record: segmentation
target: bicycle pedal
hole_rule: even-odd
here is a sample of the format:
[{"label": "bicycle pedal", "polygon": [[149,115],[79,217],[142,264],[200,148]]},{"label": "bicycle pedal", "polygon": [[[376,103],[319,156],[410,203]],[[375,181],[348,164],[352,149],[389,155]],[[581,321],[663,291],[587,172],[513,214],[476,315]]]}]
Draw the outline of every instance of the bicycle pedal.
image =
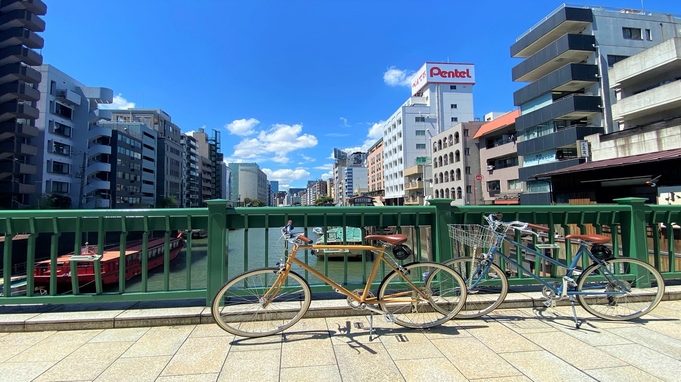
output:
[{"label": "bicycle pedal", "polygon": [[543,304],[548,308],[555,308],[556,306],[555,300],[548,300],[543,302]]},{"label": "bicycle pedal", "polygon": [[394,323],[394,319],[392,314],[388,313],[387,313],[383,315],[385,316],[384,317],[388,323],[392,324]]}]

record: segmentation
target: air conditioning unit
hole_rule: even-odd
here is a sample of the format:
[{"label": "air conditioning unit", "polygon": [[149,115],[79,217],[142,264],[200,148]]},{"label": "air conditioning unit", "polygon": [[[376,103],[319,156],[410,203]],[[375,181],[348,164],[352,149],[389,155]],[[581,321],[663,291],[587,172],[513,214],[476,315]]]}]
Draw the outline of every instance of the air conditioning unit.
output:
[{"label": "air conditioning unit", "polygon": [[487,168],[488,171],[490,171],[494,170],[495,167],[492,165],[488,165]]}]

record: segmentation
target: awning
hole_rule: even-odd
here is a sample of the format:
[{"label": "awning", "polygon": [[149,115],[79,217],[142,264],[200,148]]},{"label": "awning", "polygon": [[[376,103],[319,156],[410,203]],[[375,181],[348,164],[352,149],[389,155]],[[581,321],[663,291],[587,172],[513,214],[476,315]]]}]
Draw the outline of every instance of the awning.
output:
[{"label": "awning", "polygon": [[681,149],[674,149],[670,150],[660,151],[650,153],[623,157],[604,160],[588,162],[573,166],[552,171],[539,174],[535,177],[547,177],[571,173],[597,170],[615,167],[623,167],[638,164],[650,163],[660,161],[680,159],[681,157]]}]

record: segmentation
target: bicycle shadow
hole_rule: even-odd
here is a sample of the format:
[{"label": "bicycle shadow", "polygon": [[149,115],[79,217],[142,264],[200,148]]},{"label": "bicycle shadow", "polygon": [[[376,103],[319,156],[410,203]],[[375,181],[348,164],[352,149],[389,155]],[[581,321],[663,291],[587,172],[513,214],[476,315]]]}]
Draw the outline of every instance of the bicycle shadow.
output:
[{"label": "bicycle shadow", "polygon": [[331,338],[335,332],[331,330],[307,330],[303,331],[287,331],[267,336],[250,338],[251,337],[238,337],[230,342],[230,346],[258,346],[276,344],[280,344],[284,342],[294,342],[315,339],[322,339]]}]

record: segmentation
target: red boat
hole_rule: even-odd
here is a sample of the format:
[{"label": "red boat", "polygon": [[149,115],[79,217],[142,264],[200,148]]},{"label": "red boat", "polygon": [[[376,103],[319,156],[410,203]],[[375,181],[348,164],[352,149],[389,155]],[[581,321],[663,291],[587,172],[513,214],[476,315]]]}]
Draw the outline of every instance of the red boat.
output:
[{"label": "red boat", "polygon": [[[97,246],[87,244],[81,248],[81,253],[72,260],[77,262],[78,281],[81,286],[95,281],[94,266],[94,260],[98,257]],[[120,251],[119,247],[104,249],[100,259],[102,283],[105,285],[119,282],[119,269]],[[126,280],[142,273],[142,240],[128,243],[125,252],[125,276]],[[147,269],[151,269],[164,264],[164,238],[157,238],[148,240],[148,256]],[[71,260],[73,253],[57,257],[57,264],[56,268],[58,285],[66,284],[71,285]],[[50,260],[44,260],[36,263],[34,274],[34,282],[36,286],[48,286],[50,281]],[[178,237],[170,239],[170,261],[177,257],[184,245],[184,240]]]}]

